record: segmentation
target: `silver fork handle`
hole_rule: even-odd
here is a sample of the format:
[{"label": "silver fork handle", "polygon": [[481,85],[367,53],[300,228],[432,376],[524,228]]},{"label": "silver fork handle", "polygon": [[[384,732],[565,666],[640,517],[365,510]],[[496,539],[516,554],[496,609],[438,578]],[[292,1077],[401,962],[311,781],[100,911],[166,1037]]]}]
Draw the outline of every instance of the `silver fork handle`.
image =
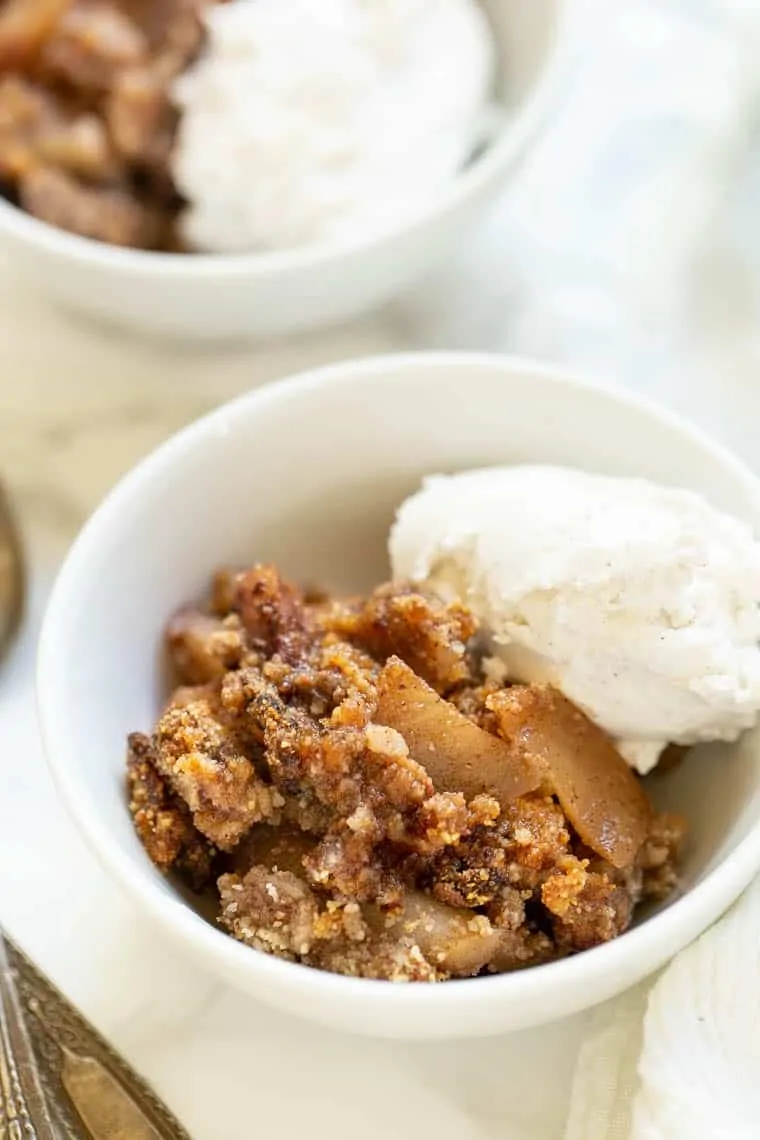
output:
[{"label": "silver fork handle", "polygon": [[0,1138],[11,1140],[57,1140],[57,1134],[52,1122],[42,1087],[35,1057],[31,1044],[13,974],[8,959],[3,938],[0,932]]},{"label": "silver fork handle", "polygon": [[0,929],[0,1140],[191,1140],[186,1131],[160,1099],[66,999],[12,943],[4,942]]}]

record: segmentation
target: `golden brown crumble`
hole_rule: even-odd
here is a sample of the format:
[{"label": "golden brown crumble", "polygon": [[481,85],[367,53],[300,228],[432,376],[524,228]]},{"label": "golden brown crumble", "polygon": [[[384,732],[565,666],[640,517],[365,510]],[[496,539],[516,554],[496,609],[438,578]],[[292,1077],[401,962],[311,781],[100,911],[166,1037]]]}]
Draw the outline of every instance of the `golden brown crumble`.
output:
[{"label": "golden brown crumble", "polygon": [[484,672],[476,651],[478,625],[464,606],[439,600],[405,584],[380,586],[367,600],[305,596],[269,566],[257,566],[239,575],[224,570],[216,576],[207,605],[180,609],[167,626],[166,643],[178,683],[151,736],[131,735],[128,762],[130,808],[138,835],[156,866],[217,895],[219,922],[232,936],[260,951],[345,975],[401,981],[433,981],[522,968],[596,946],[625,931],[640,900],[665,897],[675,886],[684,826],[678,817],[655,814],[638,778],[627,768],[605,735],[559,693],[545,686],[507,686]]}]

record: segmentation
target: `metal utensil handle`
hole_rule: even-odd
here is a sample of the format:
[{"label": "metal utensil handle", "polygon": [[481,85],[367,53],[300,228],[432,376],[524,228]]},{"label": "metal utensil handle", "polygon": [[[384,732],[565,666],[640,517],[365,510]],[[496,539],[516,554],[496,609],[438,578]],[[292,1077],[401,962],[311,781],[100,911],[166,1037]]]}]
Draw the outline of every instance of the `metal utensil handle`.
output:
[{"label": "metal utensil handle", "polygon": [[0,934],[0,1138],[10,1140],[57,1140],[57,1134],[53,1126],[42,1086],[35,1056],[27,1030],[19,997],[1,933]]},{"label": "metal utensil handle", "polygon": [[41,1090],[43,1121],[53,1120],[53,1130],[44,1132],[35,1115],[38,1101],[32,1102],[27,1092],[27,1114],[37,1131],[4,1129],[0,1115],[0,1140],[120,1140],[190,1140],[186,1131],[153,1091],[107,1043],[71,1004],[12,943],[7,943],[2,972],[14,997],[13,1014],[20,1026],[38,1079],[35,1088]]},{"label": "metal utensil handle", "polygon": [[24,610],[26,577],[21,537],[4,488],[0,483],[0,659],[9,650],[19,629]]}]

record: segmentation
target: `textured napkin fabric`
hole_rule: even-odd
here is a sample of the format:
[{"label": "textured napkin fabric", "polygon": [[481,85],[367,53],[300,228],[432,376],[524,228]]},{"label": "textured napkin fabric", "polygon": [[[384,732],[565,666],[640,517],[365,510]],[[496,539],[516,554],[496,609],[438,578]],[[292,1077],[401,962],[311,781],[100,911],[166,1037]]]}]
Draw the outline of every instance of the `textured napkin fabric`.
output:
[{"label": "textured napkin fabric", "polygon": [[595,1014],[587,1038],[579,1052],[565,1136],[565,1140],[631,1140],[631,1117],[634,1099],[638,1090],[637,1065],[642,1045],[642,1026],[647,1000],[648,984],[644,984],[609,1003]]},{"label": "textured napkin fabric", "polygon": [[631,1140],[756,1140],[760,1132],[760,880],[756,880],[731,913],[675,960],[650,995],[644,1026],[644,1043],[638,1067],[641,1086],[634,1103]]},{"label": "textured napkin fabric", "polygon": [[760,1125],[760,880],[756,880],[729,914],[675,959],[655,984],[647,998],[642,986],[601,1010],[580,1053],[565,1140],[758,1140]]}]

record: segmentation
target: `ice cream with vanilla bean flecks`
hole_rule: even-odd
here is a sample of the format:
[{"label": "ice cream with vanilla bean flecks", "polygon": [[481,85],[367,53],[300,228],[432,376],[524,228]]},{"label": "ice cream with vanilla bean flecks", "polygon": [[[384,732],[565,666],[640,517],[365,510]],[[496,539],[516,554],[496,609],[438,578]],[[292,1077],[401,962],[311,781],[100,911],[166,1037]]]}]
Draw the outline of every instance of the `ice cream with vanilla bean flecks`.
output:
[{"label": "ice cream with vanilla bean flecks", "polygon": [[459,594],[490,632],[494,667],[514,681],[551,683],[613,737],[626,760],[643,774],[654,767],[666,745],[733,739],[756,722],[760,700],[760,545],[747,524],[715,508],[701,495],[639,479],[613,477],[560,467],[515,465],[432,477],[400,507],[389,541],[394,578],[424,583],[443,594]]},{"label": "ice cream with vanilla bean flecks", "polygon": [[204,11],[206,42],[198,61],[176,83],[175,97],[182,114],[172,160],[173,179],[189,206],[183,217],[184,235],[192,247],[219,252],[280,250],[317,243],[350,243],[378,233],[427,211],[487,139],[493,117],[492,92],[496,67],[496,45],[484,8],[474,0],[235,0]]}]

